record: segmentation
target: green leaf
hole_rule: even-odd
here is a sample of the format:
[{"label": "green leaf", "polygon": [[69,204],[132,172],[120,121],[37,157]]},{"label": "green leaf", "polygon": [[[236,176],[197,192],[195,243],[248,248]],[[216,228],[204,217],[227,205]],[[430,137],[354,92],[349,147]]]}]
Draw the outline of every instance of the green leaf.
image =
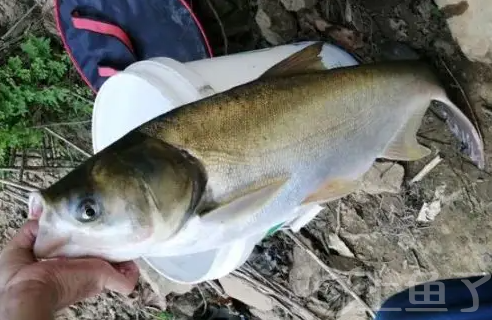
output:
[{"label": "green leaf", "polygon": [[71,79],[69,70],[74,70],[70,60],[61,47],[54,47],[49,38],[29,35],[13,53],[0,68],[0,162],[3,163],[10,148],[35,147],[41,145],[42,131],[34,128],[40,121],[49,122],[57,122],[76,121],[80,119],[86,119],[92,113],[91,104],[86,101],[92,101],[92,93],[88,87]]},{"label": "green leaf", "polygon": [[163,311],[157,314],[157,318],[160,320],[171,320],[175,317],[174,316],[172,313],[165,311]]}]

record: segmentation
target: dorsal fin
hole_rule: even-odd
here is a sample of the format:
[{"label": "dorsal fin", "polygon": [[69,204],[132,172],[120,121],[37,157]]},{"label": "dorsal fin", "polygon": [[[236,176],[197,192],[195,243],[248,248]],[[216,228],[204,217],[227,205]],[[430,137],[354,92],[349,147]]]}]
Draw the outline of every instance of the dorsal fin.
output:
[{"label": "dorsal fin", "polygon": [[323,63],[320,55],[323,47],[323,42],[317,42],[306,47],[287,58],[281,61],[269,69],[260,76],[260,78],[264,78],[300,74],[315,71],[322,71],[327,69]]}]

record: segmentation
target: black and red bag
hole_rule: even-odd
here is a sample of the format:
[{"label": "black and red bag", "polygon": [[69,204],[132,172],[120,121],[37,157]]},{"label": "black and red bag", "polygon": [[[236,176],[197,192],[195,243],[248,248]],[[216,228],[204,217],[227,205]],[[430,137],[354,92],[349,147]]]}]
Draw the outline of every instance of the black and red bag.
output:
[{"label": "black and red bag", "polygon": [[79,73],[93,91],[97,92],[106,79],[120,70],[137,61],[159,56],[169,57],[182,62],[186,62],[211,57],[212,51],[203,28],[186,0],[55,0],[55,14],[58,29],[66,50]]}]

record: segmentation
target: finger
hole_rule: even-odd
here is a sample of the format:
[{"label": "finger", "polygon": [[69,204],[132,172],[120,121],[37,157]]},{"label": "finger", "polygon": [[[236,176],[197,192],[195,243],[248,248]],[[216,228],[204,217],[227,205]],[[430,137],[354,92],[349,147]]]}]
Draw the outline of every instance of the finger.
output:
[{"label": "finger", "polygon": [[136,281],[138,281],[139,273],[139,269],[135,262],[131,261],[127,261],[127,262],[116,263],[112,264],[112,267],[125,276],[131,278],[136,276]]},{"label": "finger", "polygon": [[29,221],[23,225],[12,239],[3,250],[0,255],[0,270],[2,271],[0,274],[0,286],[5,284],[9,279],[23,267],[36,261],[34,256],[32,250],[37,234],[39,226],[37,221]]},{"label": "finger", "polygon": [[58,309],[65,307],[87,298],[92,297],[100,293],[105,289],[118,292],[127,295],[131,293],[137,284],[139,276],[138,268],[135,263],[131,262],[120,264],[115,268],[107,262],[97,259],[82,259],[74,260],[46,261],[42,264],[50,270],[51,286],[56,298],[56,305]]}]

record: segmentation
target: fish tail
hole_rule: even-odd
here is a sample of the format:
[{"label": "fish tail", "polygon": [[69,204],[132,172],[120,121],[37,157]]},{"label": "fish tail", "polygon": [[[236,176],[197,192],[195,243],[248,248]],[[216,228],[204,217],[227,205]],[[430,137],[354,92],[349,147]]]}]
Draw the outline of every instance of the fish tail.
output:
[{"label": "fish tail", "polygon": [[433,98],[433,100],[441,102],[442,104],[439,109],[440,113],[446,120],[447,125],[451,131],[463,144],[463,152],[469,156],[472,161],[476,164],[479,169],[483,170],[485,166],[485,157],[483,139],[477,127],[470,120],[447,96],[444,92],[443,93]]}]

